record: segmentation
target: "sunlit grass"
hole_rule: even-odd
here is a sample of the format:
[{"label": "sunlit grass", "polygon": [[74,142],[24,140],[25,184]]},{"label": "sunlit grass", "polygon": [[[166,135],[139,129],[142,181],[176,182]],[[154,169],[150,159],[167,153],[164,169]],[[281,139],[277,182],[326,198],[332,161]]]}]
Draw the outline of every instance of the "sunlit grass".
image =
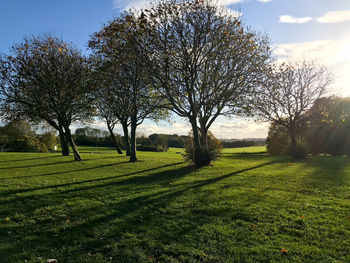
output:
[{"label": "sunlit grass", "polygon": [[263,152],[264,148],[227,149],[222,158],[211,166],[195,170],[182,160],[181,149],[172,149],[166,153],[139,152],[139,163],[128,163],[128,157],[117,155],[113,149],[81,149],[83,162],[74,162],[72,156],[64,157],[58,154],[0,153],[0,262],[45,262],[52,257],[60,262],[336,262],[350,262],[350,163],[348,157],[312,157],[304,161],[294,162],[285,157],[270,157],[265,154],[239,154],[248,151]]}]

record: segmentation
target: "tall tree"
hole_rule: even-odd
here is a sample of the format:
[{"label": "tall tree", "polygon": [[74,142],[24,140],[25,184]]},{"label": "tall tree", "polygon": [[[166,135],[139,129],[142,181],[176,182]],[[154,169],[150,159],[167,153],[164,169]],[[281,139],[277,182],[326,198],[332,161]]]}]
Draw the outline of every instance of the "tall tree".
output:
[{"label": "tall tree", "polygon": [[300,155],[300,147],[297,142],[298,128],[302,123],[305,114],[320,97],[325,94],[333,78],[326,67],[319,66],[312,62],[294,62],[290,61],[279,65],[275,64],[271,66],[271,70],[267,74],[265,81],[260,88],[251,102],[255,109],[258,117],[262,119],[284,127],[288,133],[290,140],[290,146],[289,153],[295,158],[304,157]]},{"label": "tall tree", "polygon": [[350,154],[350,136],[349,132],[350,128],[350,98],[341,98],[332,96],[330,97],[323,97],[317,100],[306,114],[306,118],[308,127],[304,133],[311,153],[315,154],[322,153],[329,153],[334,155],[339,154]]},{"label": "tall tree", "polygon": [[85,121],[89,119],[93,111],[91,91],[87,81],[87,77],[89,70],[87,61],[75,47],[54,36],[46,35],[44,36],[34,36],[30,38],[25,38],[23,42],[15,45],[11,48],[9,55],[2,55],[0,63],[0,68],[1,88],[0,86],[1,99],[0,104],[1,114],[4,118],[9,120],[17,117],[26,118],[31,121],[44,121],[57,130],[60,136],[63,155],[69,155],[68,143],[73,151],[75,160],[82,160],[76,147],[71,133],[70,126],[74,121]]},{"label": "tall tree", "polygon": [[156,5],[150,10],[144,10],[142,14],[150,25],[151,31],[147,53],[150,57],[150,71],[154,82],[160,93],[168,99],[172,111],[178,115],[188,119],[192,127],[194,148],[193,161],[196,166],[208,165],[211,161],[208,149],[208,131],[218,116],[227,116],[239,113],[242,108],[246,107],[245,99],[258,83],[270,58],[269,43],[267,38],[256,33],[243,25],[239,18],[234,17],[217,6],[212,4],[209,0],[199,1],[183,0],[185,1],[170,0]]},{"label": "tall tree", "polygon": [[[144,52],[144,47],[148,39],[147,36],[151,31],[143,17],[131,12],[126,12],[116,19],[104,26],[102,30],[94,34],[88,45],[93,51],[95,56],[100,56],[102,63],[99,74],[103,77],[102,87],[108,87],[111,95],[108,103],[113,107],[113,114],[116,116],[123,127],[125,140],[128,140],[128,126],[130,125],[130,162],[136,162],[136,128],[147,118],[158,118],[164,113],[160,110],[161,98],[151,84],[149,77],[149,71],[146,65],[148,58],[148,54]],[[126,141],[127,146],[129,141]]]},{"label": "tall tree", "polygon": [[[97,98],[96,103],[97,113],[99,117],[105,121],[113,143],[115,146],[118,153],[119,154],[123,154],[123,153],[118,142],[117,141],[113,131],[116,125],[119,121],[118,119],[113,112],[114,112],[114,108],[110,101],[111,96],[110,91],[108,88],[102,88],[97,91]],[[128,149],[128,147],[125,148]]]},{"label": "tall tree", "polygon": [[100,117],[106,120],[107,126],[110,126],[114,128],[115,124],[118,122],[122,125],[124,137],[124,146],[126,151],[126,155],[130,157],[130,145],[128,128],[130,124],[131,100],[123,94],[123,88],[116,73],[119,69],[118,65],[115,65],[105,53],[99,51],[100,46],[96,47],[96,39],[89,42],[90,47],[95,51],[90,57],[90,63],[92,71],[92,79],[97,88],[95,92],[97,113]]}]

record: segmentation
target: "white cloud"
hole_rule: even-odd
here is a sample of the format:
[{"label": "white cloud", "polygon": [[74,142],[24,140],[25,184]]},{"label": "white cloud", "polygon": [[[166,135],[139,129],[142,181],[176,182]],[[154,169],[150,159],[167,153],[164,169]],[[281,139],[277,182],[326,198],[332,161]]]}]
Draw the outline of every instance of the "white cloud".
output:
[{"label": "white cloud", "polygon": [[295,23],[300,24],[309,22],[314,19],[310,17],[297,17],[286,15],[282,15],[281,17],[280,15],[279,22],[282,23]]},{"label": "white cloud", "polygon": [[336,23],[350,21],[350,10],[340,10],[336,11],[332,11],[328,12],[324,15],[316,19],[317,22],[322,23]]},{"label": "white cloud", "polygon": [[274,48],[274,54],[280,57],[289,57],[299,59],[306,59],[317,60],[318,63],[329,65],[345,60],[350,60],[350,39],[339,39],[335,40],[329,39],[331,40],[319,40],[306,42],[279,44]]},{"label": "white cloud", "polygon": [[[160,1],[158,0],[113,0],[113,7],[116,9],[120,10],[139,9],[144,8],[148,8],[153,4],[155,4]],[[233,4],[236,4],[241,2],[244,0],[219,0],[217,1],[213,0],[213,2],[219,4],[217,5],[226,6]],[[271,0],[261,0],[265,2]]]},{"label": "white cloud", "polygon": [[271,1],[273,0],[257,0],[260,2],[266,3]]},{"label": "white cloud", "polygon": [[147,8],[151,6],[151,4],[157,2],[157,1],[139,0],[127,0],[129,1],[121,0],[113,0],[113,7],[116,9],[121,10],[138,9]]},{"label": "white cloud", "polygon": [[349,96],[350,94],[350,39],[338,39],[336,40],[321,40],[306,42],[281,44],[277,45],[274,50],[274,54],[279,57],[280,61],[291,58],[295,60],[315,60],[317,63],[325,65],[333,72],[335,79],[332,87],[337,95]]}]

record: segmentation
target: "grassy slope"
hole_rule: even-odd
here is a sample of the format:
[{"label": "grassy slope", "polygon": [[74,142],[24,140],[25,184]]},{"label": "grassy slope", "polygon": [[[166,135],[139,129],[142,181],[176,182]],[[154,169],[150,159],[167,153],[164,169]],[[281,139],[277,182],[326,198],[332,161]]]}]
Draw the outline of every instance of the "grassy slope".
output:
[{"label": "grassy slope", "polygon": [[[84,162],[73,162],[71,157],[63,157],[57,154],[0,153],[0,262],[45,262],[49,258],[55,258],[62,262],[336,262],[350,262],[350,158],[340,157],[314,157],[301,162],[291,162],[284,158],[270,157],[263,154],[248,155],[233,153],[250,149],[226,151],[223,158],[212,166],[195,171],[184,163],[178,149],[173,149],[167,153],[139,153],[140,163],[128,164],[127,158],[102,149],[83,154]],[[250,148],[251,151],[261,151],[262,148]],[[280,253],[282,248],[288,250],[287,254]]]}]

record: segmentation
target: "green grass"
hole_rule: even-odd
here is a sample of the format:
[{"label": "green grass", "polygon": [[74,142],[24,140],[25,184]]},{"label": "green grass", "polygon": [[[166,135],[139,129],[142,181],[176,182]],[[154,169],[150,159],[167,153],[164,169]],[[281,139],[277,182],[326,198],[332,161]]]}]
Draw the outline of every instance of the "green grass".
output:
[{"label": "green grass", "polygon": [[[350,161],[348,157],[310,157],[304,161],[293,162],[284,157],[270,157],[264,154],[239,154],[250,149],[227,149],[222,159],[209,166],[195,171],[184,162],[178,148],[165,153],[139,152],[140,162],[131,164],[126,157],[117,155],[113,150],[100,149],[94,150],[81,149],[84,162],[74,162],[72,156],[64,157],[57,154],[19,153],[0,153],[0,262],[45,262],[52,257],[60,262],[350,262]],[[258,153],[265,148],[251,148]],[[286,249],[288,253],[281,253],[281,249]]]}]

